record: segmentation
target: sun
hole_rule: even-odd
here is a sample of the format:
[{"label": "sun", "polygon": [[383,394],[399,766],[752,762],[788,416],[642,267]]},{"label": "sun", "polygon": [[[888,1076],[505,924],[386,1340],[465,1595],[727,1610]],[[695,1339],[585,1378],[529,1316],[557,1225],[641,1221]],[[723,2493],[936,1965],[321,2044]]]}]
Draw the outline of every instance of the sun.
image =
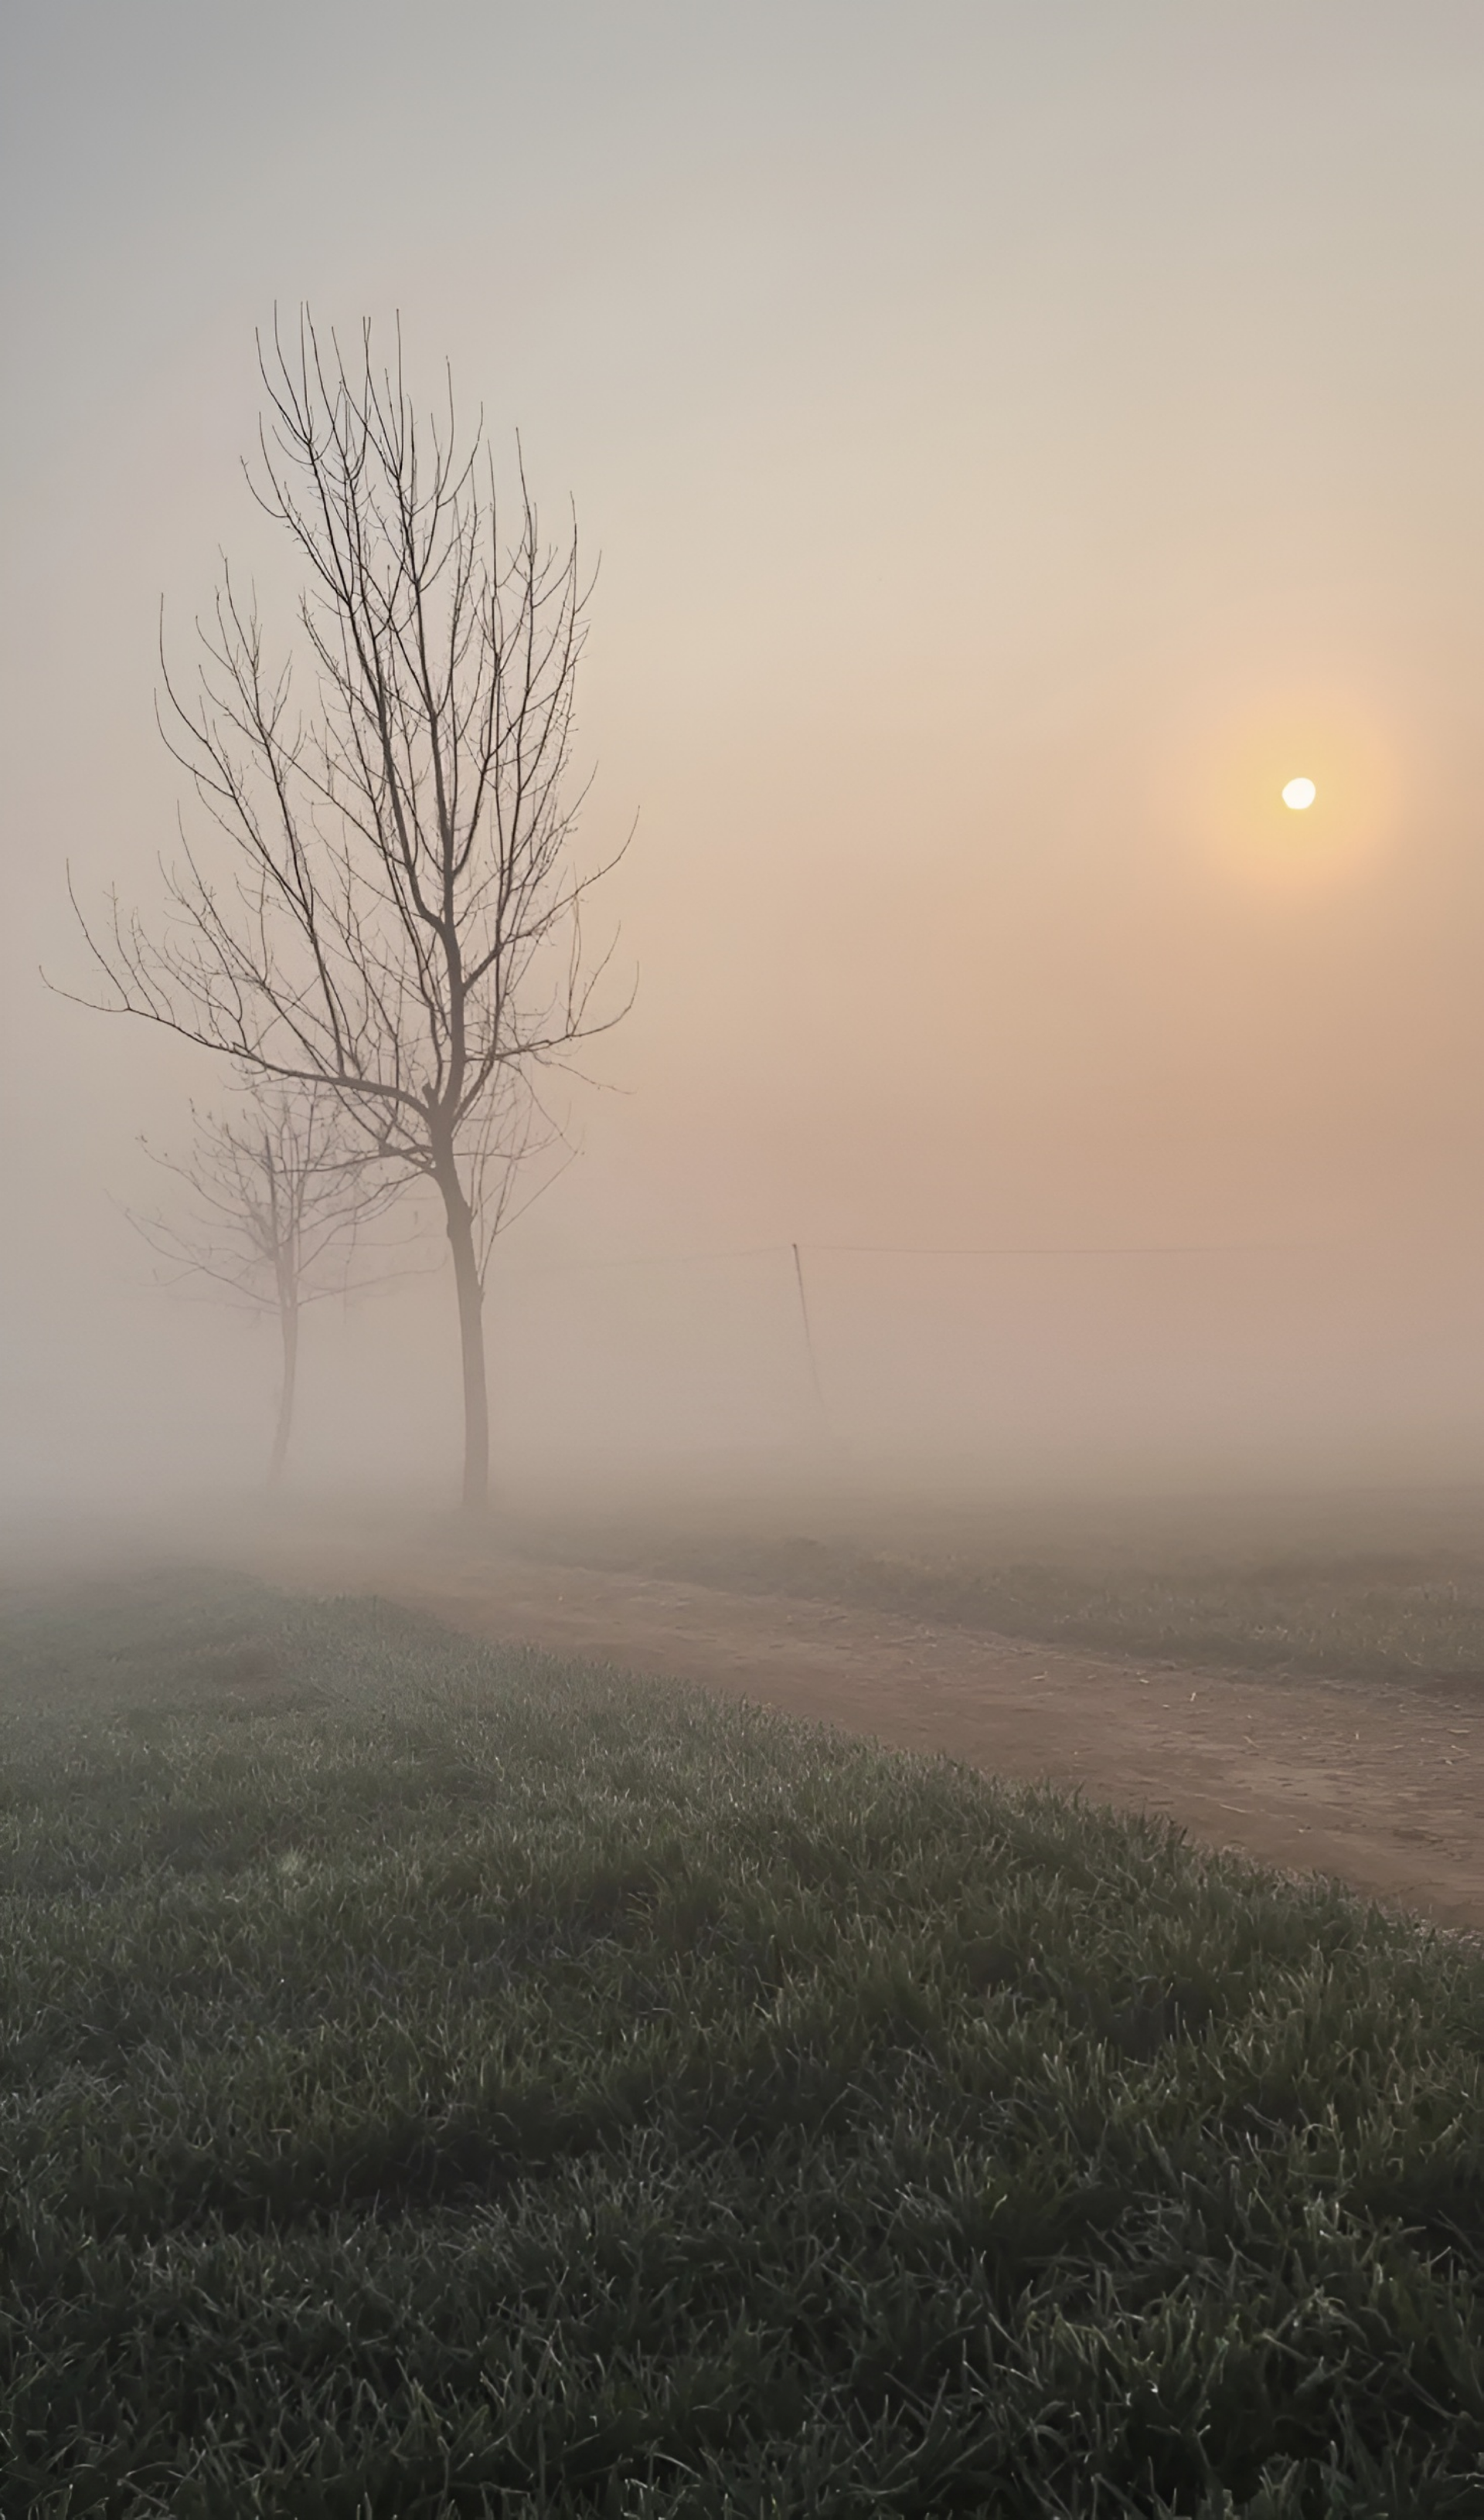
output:
[{"label": "sun", "polygon": [[1368,698],[1320,687],[1266,693],[1255,685],[1243,698],[1212,691],[1208,708],[1192,709],[1188,731],[1159,775],[1160,792],[1205,858],[1242,888],[1294,900],[1324,896],[1333,885],[1361,880],[1390,849],[1396,837],[1401,765],[1389,728],[1389,700],[1383,693]]}]

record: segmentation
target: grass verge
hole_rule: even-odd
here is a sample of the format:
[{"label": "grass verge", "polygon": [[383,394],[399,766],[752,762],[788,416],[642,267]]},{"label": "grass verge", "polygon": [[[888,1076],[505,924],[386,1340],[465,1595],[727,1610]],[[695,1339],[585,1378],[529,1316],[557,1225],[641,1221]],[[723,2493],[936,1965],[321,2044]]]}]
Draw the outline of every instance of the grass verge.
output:
[{"label": "grass verge", "polygon": [[0,2136],[0,2506],[7,2515],[389,2520],[471,2514],[694,2520],[966,2513],[1070,2520],[1391,2520],[1484,2513],[1484,1955],[1321,1883],[1300,1885],[1186,1845],[1175,1830],[677,1690],[484,1647],[375,1602],[301,1603],[245,1586],[157,1583],[60,1603],[13,1601],[4,1624],[8,1750],[0,1795],[4,2097]]},{"label": "grass verge", "polygon": [[750,1541],[697,1539],[656,1547],[596,1539],[573,1551],[582,1562],[743,1590],[824,1599],[917,1620],[1193,1665],[1298,1671],[1327,1676],[1474,1683],[1484,1681],[1484,1565],[1475,1554],[1368,1551],[1294,1552],[1239,1560],[1173,1553],[1165,1563],[1085,1553],[925,1555],[797,1537]]}]

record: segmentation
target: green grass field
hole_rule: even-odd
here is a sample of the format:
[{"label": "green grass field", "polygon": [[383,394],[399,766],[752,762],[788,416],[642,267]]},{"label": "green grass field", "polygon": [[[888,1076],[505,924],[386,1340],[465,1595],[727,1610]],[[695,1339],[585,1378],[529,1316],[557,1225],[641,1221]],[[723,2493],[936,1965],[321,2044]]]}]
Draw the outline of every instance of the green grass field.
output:
[{"label": "green grass field", "polygon": [[1476,1947],[1185,1845],[1173,1831],[681,1691],[483,1647],[373,1602],[303,1603],[237,1583],[159,1578],[5,1605],[0,1875],[5,2066],[0,2240],[0,2512],[11,2515],[401,2520],[457,2514],[851,2520],[880,2513],[1403,2520],[1484,2513],[1484,1959]]}]

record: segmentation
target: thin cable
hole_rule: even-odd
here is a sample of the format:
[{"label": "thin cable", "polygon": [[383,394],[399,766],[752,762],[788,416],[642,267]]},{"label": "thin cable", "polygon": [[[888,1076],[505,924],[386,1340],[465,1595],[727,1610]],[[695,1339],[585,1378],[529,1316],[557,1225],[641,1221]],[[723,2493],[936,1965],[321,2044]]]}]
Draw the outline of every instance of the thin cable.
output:
[{"label": "thin cable", "polygon": [[793,1253],[796,1271],[801,1275],[799,1254],[803,1248],[824,1255],[945,1257],[1189,1256],[1241,1256],[1331,1250],[1338,1246],[1327,1244],[1057,1245],[940,1246],[793,1243],[745,1246],[722,1250],[622,1255],[500,1271],[501,1282],[620,1268],[697,1265]]},{"label": "thin cable", "polygon": [[609,1269],[649,1266],[686,1265],[776,1255],[789,1246],[783,1244],[767,1244],[727,1250],[609,1256],[606,1258],[553,1263],[547,1266],[531,1266],[500,1272],[503,1283],[521,1278],[548,1278],[560,1275]]},{"label": "thin cable", "polygon": [[1241,1244],[1079,1246],[1075,1245],[1027,1246],[894,1246],[852,1244],[812,1244],[803,1246],[820,1253],[890,1256],[1222,1256],[1320,1250],[1334,1247],[1321,1244]]}]

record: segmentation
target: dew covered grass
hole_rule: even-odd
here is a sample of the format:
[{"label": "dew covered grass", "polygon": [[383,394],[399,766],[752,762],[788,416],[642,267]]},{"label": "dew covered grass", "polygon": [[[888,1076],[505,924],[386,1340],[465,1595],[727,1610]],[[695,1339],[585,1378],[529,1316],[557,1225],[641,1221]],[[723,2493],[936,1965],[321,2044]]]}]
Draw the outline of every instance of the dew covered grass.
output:
[{"label": "dew covered grass", "polygon": [[1238,1554],[1180,1550],[1017,1549],[988,1542],[945,1552],[798,1536],[755,1539],[694,1537],[662,1544],[604,1536],[581,1547],[582,1561],[737,1589],[840,1602],[862,1610],[1057,1643],[1209,1667],[1303,1672],[1349,1679],[1484,1683],[1484,1557],[1476,1551],[1275,1548]]},{"label": "dew covered grass", "polygon": [[1484,2513],[1484,1955],[1323,1883],[1301,1885],[1184,1844],[1175,1830],[676,1688],[481,1645],[374,1601],[303,1602],[235,1582],[162,1577],[4,1604],[0,1814],[0,2458],[5,2515],[405,2520],[461,2514],[692,2520],[964,2513],[1318,2520]]}]

